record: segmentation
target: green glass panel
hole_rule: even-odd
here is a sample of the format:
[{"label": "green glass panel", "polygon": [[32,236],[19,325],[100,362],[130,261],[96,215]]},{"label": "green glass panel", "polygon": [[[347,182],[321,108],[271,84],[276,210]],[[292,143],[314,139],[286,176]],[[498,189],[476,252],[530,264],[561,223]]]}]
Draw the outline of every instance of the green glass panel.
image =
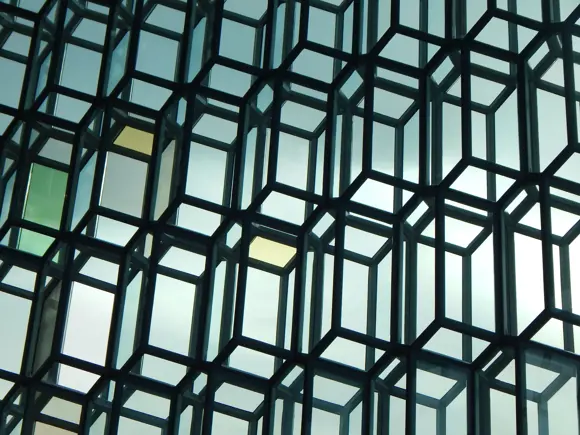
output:
[{"label": "green glass panel", "polygon": [[[32,166],[24,212],[24,219],[35,223],[55,229],[59,229],[62,213],[64,200],[66,191],[67,173],[45,166],[34,164]],[[25,251],[38,255],[43,255],[54,239],[50,237],[27,230],[21,232],[18,248]]]}]

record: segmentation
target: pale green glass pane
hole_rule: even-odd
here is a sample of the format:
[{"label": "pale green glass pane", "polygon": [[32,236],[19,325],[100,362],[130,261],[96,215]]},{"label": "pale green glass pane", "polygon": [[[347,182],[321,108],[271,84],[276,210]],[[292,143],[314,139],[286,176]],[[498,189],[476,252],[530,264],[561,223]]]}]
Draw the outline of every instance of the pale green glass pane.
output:
[{"label": "pale green glass pane", "polygon": [[[48,167],[37,164],[33,164],[32,166],[27,195],[23,216],[25,220],[55,229],[59,229],[66,190],[67,178],[67,173]],[[18,248],[25,251],[38,255],[43,255],[54,239],[47,236],[29,231],[25,230],[21,232]]]},{"label": "pale green glass pane", "polygon": [[48,236],[38,233],[27,230],[22,230],[20,234],[18,245],[18,249],[35,255],[42,256],[44,255],[49,247],[53,243],[54,239]]},{"label": "pale green glass pane", "polygon": [[52,168],[36,164],[32,166],[30,181],[24,214],[24,219],[55,229],[59,228],[66,189],[67,175],[66,173]]}]

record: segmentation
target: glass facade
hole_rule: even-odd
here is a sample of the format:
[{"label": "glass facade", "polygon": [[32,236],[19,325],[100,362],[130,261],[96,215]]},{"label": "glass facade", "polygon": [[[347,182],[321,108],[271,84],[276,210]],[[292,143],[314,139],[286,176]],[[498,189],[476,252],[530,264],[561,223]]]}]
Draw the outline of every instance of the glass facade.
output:
[{"label": "glass facade", "polygon": [[0,434],[327,435],[579,435],[580,293],[580,3],[576,0],[0,0]]}]

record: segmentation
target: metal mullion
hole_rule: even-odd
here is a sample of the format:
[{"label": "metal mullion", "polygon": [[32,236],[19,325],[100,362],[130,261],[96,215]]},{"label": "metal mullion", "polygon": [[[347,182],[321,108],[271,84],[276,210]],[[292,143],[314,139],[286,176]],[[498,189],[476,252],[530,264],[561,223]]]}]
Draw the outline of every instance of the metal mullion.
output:
[{"label": "metal mullion", "polygon": [[226,269],[224,283],[224,290],[219,322],[220,322],[220,329],[218,348],[220,353],[230,340],[232,336],[234,309],[234,305],[236,289],[236,277],[237,279],[236,263],[234,259],[228,258],[226,261]]},{"label": "metal mullion", "polygon": [[342,5],[335,5],[331,2],[328,2],[324,0],[308,0],[308,3],[317,8],[333,14],[337,14],[344,11],[348,7],[348,3],[354,0],[344,0]]},{"label": "metal mullion", "polygon": [[[152,323],[152,315],[154,308],[154,298],[156,287],[156,280],[158,272],[157,267],[159,263],[162,246],[160,237],[156,234],[153,235],[151,254],[148,267],[141,272],[143,272],[140,289],[139,306],[136,324],[135,341],[133,348],[134,355],[136,349],[140,349],[147,345],[149,340]],[[137,371],[141,372],[142,358],[139,358]],[[128,371],[132,371],[131,367]]]},{"label": "metal mullion", "polygon": [[159,428],[159,429],[163,429],[166,423],[166,419],[162,418],[137,410],[126,407],[123,406],[120,411],[120,416],[126,418]]},{"label": "metal mullion", "polygon": [[[369,267],[368,273],[369,277],[367,287],[368,296],[367,301],[367,306],[366,333],[372,337],[377,337],[377,321],[378,277],[378,264]],[[369,346],[365,346],[366,350],[365,359],[365,369],[369,370],[374,366],[376,357],[376,348]],[[381,315],[386,315],[386,313],[381,313]],[[370,390],[370,385],[368,387]]]},{"label": "metal mullion", "polygon": [[[74,282],[72,278],[73,273],[72,268],[65,268],[64,275],[61,282],[57,314],[54,331],[50,358],[54,356],[54,354],[62,352],[64,344],[64,338],[66,331],[66,327],[68,315],[68,311],[70,308],[70,303]],[[64,251],[64,264],[71,264],[74,260],[74,249],[69,244]],[[56,372],[57,366],[53,366],[52,369]]]},{"label": "metal mullion", "polygon": [[175,42],[179,42],[181,38],[182,33],[180,32],[161,27],[160,26],[143,21],[141,24],[141,30],[145,32],[150,33],[163,38],[168,39]]},{"label": "metal mullion", "polygon": [[535,120],[539,121],[538,106],[538,93],[534,86],[533,80],[529,80],[529,99],[528,103],[530,112],[529,117],[530,121],[529,130],[530,135],[529,142],[529,149],[531,165],[531,170],[535,172],[541,172],[541,149],[542,147],[540,143],[538,122],[534,122]]},{"label": "metal mullion", "polygon": [[[205,85],[199,84],[196,89],[196,98],[203,98],[203,103],[196,102],[200,110],[197,110],[197,115],[195,119],[196,124],[204,114],[211,114],[229,121],[236,122],[239,118],[242,108],[249,100],[226,93],[218,89],[211,88]],[[237,111],[230,110],[217,105],[217,102],[226,104],[234,107]],[[218,100],[215,102],[209,102],[208,99]]]},{"label": "metal mullion", "polygon": [[[335,15],[335,25],[334,44],[334,48],[343,51],[344,47],[344,29],[346,9],[340,12],[334,13],[332,14]],[[340,59],[333,58],[333,77],[336,79],[342,71]]]},{"label": "metal mullion", "polygon": [[[278,288],[279,295],[278,304],[276,315],[277,322],[275,344],[279,348],[285,348],[285,342],[287,319],[287,309],[290,289],[289,284],[289,274],[280,277]],[[281,359],[275,358],[275,370],[280,368],[284,361]]]},{"label": "metal mullion", "polygon": [[226,154],[225,173],[223,177],[224,182],[224,186],[222,194],[221,204],[236,210],[241,208],[242,191],[239,187],[243,186],[240,182],[243,178],[245,155],[249,118],[247,106],[242,108],[240,116],[240,121],[238,124],[238,131],[232,147]]},{"label": "metal mullion", "polygon": [[[160,111],[136,104],[130,101],[117,98],[110,98],[106,107],[112,114],[110,116],[112,120],[122,121],[146,131],[153,133],[155,128],[150,126],[154,121],[160,117]],[[125,77],[118,83],[122,83],[126,79]],[[128,112],[127,116],[122,112]]]},{"label": "metal mullion", "polygon": [[[207,314],[209,307],[207,304],[207,291],[207,287],[202,287],[201,283],[195,284],[194,293],[194,301],[191,313],[192,320],[189,332],[188,357],[199,358],[203,354],[204,344],[205,343],[204,336],[206,334],[198,334],[201,329],[201,321],[200,317],[202,313]],[[206,259],[206,265],[207,263],[207,257]],[[208,317],[204,317],[205,320]],[[201,350],[202,353],[198,352]]]},{"label": "metal mullion", "polygon": [[22,64],[26,65],[28,58],[26,55],[24,55],[17,53],[1,48],[3,44],[2,44],[0,40],[0,59],[6,59]]},{"label": "metal mullion", "polygon": [[[395,82],[393,78],[374,77],[370,75],[374,82],[374,88],[386,90],[414,100],[418,97],[419,92],[418,88],[409,85],[405,83],[401,83]],[[374,113],[368,116],[375,116],[378,114]],[[359,89],[363,89],[362,85]]]},{"label": "metal mullion", "polygon": [[[578,368],[576,368],[575,378],[576,380],[576,390],[575,395],[577,405],[579,402],[580,404],[580,387]],[[580,412],[576,412],[576,421],[577,427],[580,427]]]},{"label": "metal mullion", "polygon": [[117,292],[118,288],[116,284],[112,284],[102,280],[78,273],[75,273],[72,278],[74,281],[101,291],[113,294]]},{"label": "metal mullion", "polygon": [[[462,313],[461,322],[472,327],[473,319],[473,299],[472,276],[472,258],[467,256],[462,256],[462,268],[461,272],[462,276]],[[473,362],[473,345],[471,336],[462,333],[462,359],[469,362]]]},{"label": "metal mullion", "polygon": [[[260,45],[259,38],[260,34],[262,37],[264,42],[262,58],[263,58],[263,68],[269,69],[273,68],[273,60],[275,36],[277,31],[279,31],[276,26],[276,17],[279,5],[278,4],[278,0],[268,0],[266,13],[264,17],[264,23],[262,28],[257,34],[256,40],[255,42],[256,46],[254,53],[258,50],[258,45]],[[256,59],[256,53],[253,58]],[[262,29],[265,28],[265,33]]]},{"label": "metal mullion", "polygon": [[104,45],[83,39],[79,37],[73,36],[71,35],[66,38],[66,43],[80,47],[84,49],[92,51],[100,54],[104,54]]},{"label": "metal mullion", "polygon": [[349,434],[350,424],[350,415],[342,410],[343,412],[340,413],[339,418],[339,423],[338,434],[336,435],[347,435]]},{"label": "metal mullion", "polygon": [[[133,71],[127,74],[128,79],[127,81],[132,84],[135,80],[144,81],[151,85],[152,85],[168,90],[175,91],[176,87],[175,83],[171,80],[169,80],[138,70],[136,66]],[[136,65],[136,60],[137,54],[135,54],[135,65]],[[155,117],[159,116],[157,112]]]},{"label": "metal mullion", "polygon": [[[564,245],[559,247],[559,264],[561,287],[562,310],[572,312],[573,310],[571,283],[570,252],[569,245]],[[571,352],[575,352],[574,333],[574,326],[568,322],[563,322],[563,330],[564,350]]]},{"label": "metal mullion", "polygon": [[249,250],[252,239],[251,226],[249,219],[245,218],[242,227],[242,233],[239,251],[239,267],[237,275],[237,282],[234,287],[235,297],[234,309],[233,313],[234,317],[233,322],[233,338],[241,337],[244,323],[245,305],[247,286]]},{"label": "metal mullion", "polygon": [[179,3],[168,5],[177,8],[177,6],[185,8],[185,11],[178,9],[184,13],[184,27],[182,35],[179,37],[178,60],[175,75],[176,81],[179,83],[187,82],[188,70],[190,63],[192,37],[195,26],[196,12],[195,2],[190,2],[188,1],[184,6],[183,3]]},{"label": "metal mullion", "polygon": [[321,112],[325,112],[327,107],[327,100],[321,100],[317,98],[310,95],[307,95],[293,91],[288,91],[290,92],[285,93],[285,101],[292,101],[302,105],[310,107],[315,109]]},{"label": "metal mullion", "polygon": [[[489,57],[495,58],[513,65],[517,64],[520,58],[517,53],[504,49],[500,48],[475,40],[470,40],[469,42],[471,51],[479,53]],[[476,24],[469,33],[470,33],[475,29],[480,27]],[[526,59],[526,57],[522,57],[522,59]],[[484,29],[481,27],[480,31]],[[514,74],[513,71],[510,75]],[[524,54],[519,54],[522,56]]]},{"label": "metal mullion", "polygon": [[169,267],[158,264],[157,269],[158,274],[162,275],[191,284],[196,286],[200,284],[200,277]]},{"label": "metal mullion", "polygon": [[307,2],[300,0],[296,1],[301,5],[299,15],[299,19],[298,38],[297,45],[304,45],[308,40],[308,29],[310,6]]},{"label": "metal mullion", "polygon": [[391,224],[387,222],[381,222],[381,224],[374,221],[370,221],[356,215],[348,214],[345,219],[348,227],[355,228],[367,232],[373,233],[373,235],[380,236],[386,238],[390,237],[392,234],[392,228],[387,225]]},{"label": "metal mullion", "polygon": [[126,290],[129,283],[129,257],[128,255],[121,259],[119,267],[117,281],[118,285],[115,292],[113,304],[111,312],[111,321],[109,335],[107,343],[107,352],[105,358],[105,367],[115,367],[115,364],[118,353],[118,347],[121,334],[123,309]]},{"label": "metal mullion", "polygon": [[374,109],[375,90],[373,87],[376,68],[373,64],[367,64],[364,71],[365,79],[363,83],[365,99],[364,109],[363,124],[362,151],[362,173],[366,176],[373,168],[373,139],[374,121],[373,117]]},{"label": "metal mullion", "polygon": [[65,0],[58,2],[57,20],[54,38],[54,42],[51,61],[47,75],[47,87],[50,87],[58,82],[57,77],[60,77],[65,56],[66,48],[65,37],[64,39],[66,13],[68,10],[68,4],[69,0]]},{"label": "metal mullion", "polygon": [[[536,204],[538,200],[538,197],[535,184],[531,186],[531,188],[529,184],[523,186],[523,190],[521,187],[518,190],[518,194],[524,191],[526,195],[522,201],[508,214],[506,213],[507,219],[511,225],[519,225],[523,228],[531,228],[528,226],[519,222]],[[515,194],[513,200],[518,197]]]},{"label": "metal mullion", "polygon": [[406,361],[406,377],[405,400],[406,405],[405,412],[405,435],[415,435],[417,422],[416,420],[417,394],[417,363],[415,353],[410,353]]},{"label": "metal mullion", "polygon": [[[504,278],[504,287],[501,299],[505,305],[504,309],[505,323],[507,334],[515,336],[518,334],[517,309],[517,292],[516,283],[517,283],[515,267],[516,258],[515,245],[515,237],[516,231],[510,226],[506,224],[504,227],[505,233],[504,250],[500,257],[504,257],[506,262],[504,272],[506,275]],[[494,257],[499,254],[494,250]]]},{"label": "metal mullion", "polygon": [[241,14],[237,12],[230,11],[224,8],[223,14],[223,18],[255,29],[261,24],[261,20],[246,16]]},{"label": "metal mullion", "polygon": [[332,303],[331,326],[331,330],[339,328],[342,322],[343,286],[344,264],[345,238],[345,229],[346,225],[345,218],[346,213],[340,206],[337,210],[335,229],[335,241],[334,262],[332,290]]},{"label": "metal mullion", "polygon": [[549,186],[546,182],[539,185],[540,200],[541,238],[542,251],[543,287],[545,309],[552,311],[555,307],[555,294],[553,246],[551,238],[552,232],[552,221]]},{"label": "metal mullion", "polygon": [[165,140],[166,129],[165,126],[166,121],[163,117],[162,120],[155,123],[155,129],[153,137],[152,152],[150,159],[147,165],[147,170],[145,184],[143,187],[143,202],[141,212],[141,217],[152,223],[155,219],[155,209],[156,207],[158,187],[160,183],[168,182],[165,180],[160,180],[160,173],[161,161],[163,153],[162,145]]},{"label": "metal mullion", "polygon": [[502,209],[498,209],[493,216],[493,230],[494,272],[494,303],[495,325],[495,333],[504,335],[508,330],[508,318],[511,314],[505,300],[505,296],[507,281],[507,274],[511,274],[511,267],[509,267],[507,262],[509,258],[507,254],[506,227]]},{"label": "metal mullion", "polygon": [[449,318],[445,318],[441,323],[441,326],[447,330],[456,332],[462,335],[467,335],[469,339],[474,338],[489,342],[493,342],[495,337],[494,333],[480,327],[468,324],[462,321],[457,320]]},{"label": "metal mullion", "polygon": [[538,418],[537,422],[538,426],[538,433],[542,435],[549,433],[549,429],[548,406],[548,401],[541,401],[538,405]]},{"label": "metal mullion", "polygon": [[[133,8],[133,15],[131,18],[131,24],[129,30],[129,39],[126,62],[125,65],[125,72],[128,77],[131,77],[136,71],[136,62],[138,54],[138,50],[140,41],[140,35],[142,31],[143,9],[143,1],[137,1]],[[129,79],[129,83],[131,83],[132,79]]]},{"label": "metal mullion", "polygon": [[515,358],[515,386],[516,392],[515,396],[516,408],[516,431],[517,435],[527,435],[528,432],[527,417],[526,372],[526,360],[525,351],[522,346],[517,346],[515,350],[516,353]]},{"label": "metal mullion", "polygon": [[31,292],[27,290],[5,283],[0,282],[0,290],[2,293],[29,300],[34,300],[34,293],[36,292]]},{"label": "metal mullion", "polygon": [[183,395],[180,394],[179,390],[177,390],[171,399],[169,413],[165,426],[162,433],[165,435],[178,435],[180,431],[180,411],[185,408],[183,405]]},{"label": "metal mullion", "polygon": [[565,103],[568,144],[578,144],[578,131],[577,108],[576,101],[579,99],[575,97],[579,93],[575,91],[575,65],[570,55],[574,51],[572,45],[572,38],[571,34],[567,32],[562,32],[562,57],[564,73]]},{"label": "metal mullion", "polygon": [[[93,21],[99,22],[106,25],[107,20],[106,15],[100,12],[95,11],[87,7],[83,7],[85,8],[79,9],[75,12],[83,18],[89,19]],[[77,9],[77,5],[73,3],[72,9]],[[105,3],[104,7],[109,7],[110,5]],[[95,0],[91,0],[94,2]],[[98,2],[100,0],[96,0]]]},{"label": "metal mullion", "polygon": [[199,135],[195,133],[191,133],[190,140],[192,142],[194,142],[226,153],[231,152],[235,145],[231,144],[227,144],[218,140],[205,136]]},{"label": "metal mullion", "polygon": [[464,209],[460,207],[446,203],[444,204],[445,210],[446,217],[447,216],[461,220],[467,223],[481,227],[482,231],[489,226],[490,220],[487,216],[480,214],[468,209]]},{"label": "metal mullion", "polygon": [[146,229],[152,225],[150,225],[141,223],[140,218],[118,211],[114,209],[105,207],[106,206],[96,205],[94,209],[98,217],[105,217],[135,227],[136,229],[141,227]]},{"label": "metal mullion", "polygon": [[[30,310],[30,315],[26,335],[21,365],[21,372],[28,376],[34,375],[35,363],[37,348],[36,350],[42,316],[44,312],[46,299],[50,296],[52,292],[42,291],[42,279],[45,274],[44,272],[39,272],[36,277]],[[51,291],[60,291],[60,289],[55,288]]]},{"label": "metal mullion", "polygon": [[442,100],[439,94],[426,104],[430,104],[432,108],[429,112],[431,113],[431,119],[427,122],[431,125],[426,130],[426,134],[430,135],[431,162],[425,162],[430,167],[433,184],[439,184],[443,178],[443,161],[444,149],[445,147],[443,143],[443,100]]},{"label": "metal mullion", "polygon": [[302,415],[300,433],[304,435],[308,435],[311,434],[312,415],[312,410],[314,390],[314,370],[311,364],[305,366],[304,375],[304,379]]},{"label": "metal mullion", "polygon": [[340,175],[339,178],[339,188],[338,192],[339,196],[343,195],[348,187],[352,185],[351,173],[352,145],[353,137],[352,126],[354,122],[354,116],[346,107],[342,115],[342,131],[340,135],[341,142],[340,147],[339,170]]},{"label": "metal mullion", "polygon": [[281,83],[277,83],[274,89],[273,103],[272,104],[273,110],[270,127],[270,136],[267,166],[266,185],[276,183],[277,173],[277,166],[279,150],[279,143],[281,118],[282,104],[283,104],[282,87]]},{"label": "metal mullion", "polygon": [[281,435],[292,435],[295,429],[294,425],[295,405],[294,400],[288,399],[283,399],[282,422],[282,426]]},{"label": "metal mullion", "polygon": [[54,42],[51,38],[40,52],[40,41],[43,36],[42,27],[42,23],[35,28],[30,47],[26,70],[23,82],[29,84],[33,83],[35,86],[29,86],[26,93],[22,93],[20,102],[20,106],[26,109],[30,109],[40,105],[40,102],[45,98],[39,98],[46,90],[48,83],[48,72],[46,72],[47,79],[43,90],[36,95],[38,89],[40,73],[44,62],[49,62],[48,67],[52,61],[52,55],[54,46]]},{"label": "metal mullion", "polygon": [[[467,252],[466,248],[461,247],[445,241],[442,244],[444,251],[458,256],[464,256]],[[415,236],[417,242],[421,245],[436,249],[439,243],[435,237],[435,239],[430,237],[420,234]]]},{"label": "metal mullion", "polygon": [[520,172],[524,175],[528,174],[533,169],[533,159],[530,153],[530,141],[533,134],[530,130],[532,126],[530,110],[530,91],[528,83],[528,68],[526,62],[519,62],[517,68],[517,77],[518,83],[517,87],[518,119],[519,143]]},{"label": "metal mullion", "polygon": [[403,343],[408,344],[412,343],[417,337],[416,329],[417,317],[417,278],[418,270],[417,247],[417,242],[413,240],[409,240],[406,246],[405,253],[405,275],[404,305],[405,318],[404,331],[404,336]]},{"label": "metal mullion", "polygon": [[23,8],[10,4],[11,3],[2,2],[0,5],[0,11],[6,13],[10,16],[14,16],[16,17],[25,19],[34,22],[36,25],[39,21],[39,14],[33,12]]},{"label": "metal mullion", "polygon": [[287,124],[282,121],[281,122],[278,129],[280,133],[285,133],[296,137],[305,140],[310,141],[316,139],[312,132],[292,125],[291,124]]},{"label": "metal mullion", "polygon": [[430,141],[428,135],[429,131],[430,113],[429,100],[430,102],[430,90],[429,79],[426,75],[420,79],[419,86],[419,100],[420,106],[419,111],[420,115],[419,126],[419,184],[424,186],[431,184],[431,172],[429,166],[431,159]]},{"label": "metal mullion", "polygon": [[[413,102],[405,112],[401,118],[396,118],[376,112],[372,112],[372,117],[373,121],[395,128],[398,126],[402,126],[407,123],[412,116],[416,114],[416,106]],[[348,109],[352,115],[357,117],[364,118],[365,114],[365,109],[357,106],[352,106]],[[417,98],[414,95],[413,98]],[[341,112],[340,115],[344,115]]]},{"label": "metal mullion", "polygon": [[223,21],[224,5],[225,2],[221,1],[212,3],[212,11],[207,13],[211,18],[209,25],[206,25],[206,39],[207,41],[208,32],[211,28],[209,51],[209,55],[213,57],[219,55],[219,49],[221,42],[221,33]]},{"label": "metal mullion", "polygon": [[515,223],[513,226],[514,233],[539,240],[545,237],[552,243],[557,244],[561,241],[561,237],[551,234],[545,234],[543,229],[531,227],[524,224],[519,223]]},{"label": "metal mullion", "polygon": [[446,294],[446,283],[445,279],[446,273],[446,262],[445,235],[446,229],[445,220],[444,197],[440,194],[435,197],[435,284],[435,321],[441,320],[445,318]]},{"label": "metal mullion", "polygon": [[[283,21],[283,38],[280,56],[280,63],[279,68],[287,63],[288,54],[292,51],[295,36],[296,2],[300,0],[287,0],[284,2],[285,8],[285,15]],[[275,18],[273,24],[277,21]],[[272,48],[272,54],[274,49]]]},{"label": "metal mullion", "polygon": [[[310,292],[310,313],[305,313],[309,318],[309,329],[308,334],[307,349],[302,349],[302,352],[309,353],[322,338],[322,327],[323,305],[325,254],[323,245],[314,250],[312,269],[313,268]],[[307,270],[305,266],[304,272]],[[302,326],[304,321],[302,318]]]},{"label": "metal mullion", "polygon": [[78,433],[80,425],[69,421],[46,414],[44,414],[39,410],[34,417],[35,422],[41,422],[48,425],[50,427],[59,428],[56,430],[61,430],[67,432]]},{"label": "metal mullion", "polygon": [[475,384],[478,388],[475,389],[475,395],[474,400],[476,403],[475,415],[477,417],[477,427],[480,435],[493,435],[491,432],[491,389],[483,372],[476,371],[473,376],[475,379]]},{"label": "metal mullion", "polygon": [[[313,196],[318,196],[315,192],[317,189],[317,182],[319,177],[323,175],[318,173],[319,170],[318,165],[319,160],[318,156],[320,151],[319,148],[318,140],[314,139],[309,141],[308,152],[306,191],[313,194]],[[305,208],[305,221],[311,216],[314,211],[316,202],[312,201],[307,201]]]},{"label": "metal mullion", "polygon": [[[508,10],[498,8],[494,10],[494,16],[503,20],[508,21],[508,25],[512,23],[516,29],[519,25],[537,31],[538,33],[547,32],[553,27],[537,21],[517,13],[516,8],[518,4],[518,0],[508,0]],[[517,35],[513,37],[517,39]],[[517,53],[517,50],[513,51]]]},{"label": "metal mullion", "polygon": [[[98,98],[101,98],[107,94],[109,90],[109,78],[113,53],[122,39],[119,39],[116,45],[113,37],[115,28],[117,28],[117,23],[119,19],[114,12],[117,9],[114,6],[109,14],[105,31],[105,39],[102,51],[103,55],[100,68],[96,94]],[[119,32],[119,36],[121,36],[123,32]]]}]

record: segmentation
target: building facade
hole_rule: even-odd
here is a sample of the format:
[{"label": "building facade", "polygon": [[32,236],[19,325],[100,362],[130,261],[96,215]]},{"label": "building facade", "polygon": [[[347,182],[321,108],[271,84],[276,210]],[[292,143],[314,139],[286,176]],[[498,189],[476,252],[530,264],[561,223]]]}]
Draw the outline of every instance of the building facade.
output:
[{"label": "building facade", "polygon": [[579,435],[580,301],[580,4],[571,0],[0,0],[0,434],[193,434]]}]

